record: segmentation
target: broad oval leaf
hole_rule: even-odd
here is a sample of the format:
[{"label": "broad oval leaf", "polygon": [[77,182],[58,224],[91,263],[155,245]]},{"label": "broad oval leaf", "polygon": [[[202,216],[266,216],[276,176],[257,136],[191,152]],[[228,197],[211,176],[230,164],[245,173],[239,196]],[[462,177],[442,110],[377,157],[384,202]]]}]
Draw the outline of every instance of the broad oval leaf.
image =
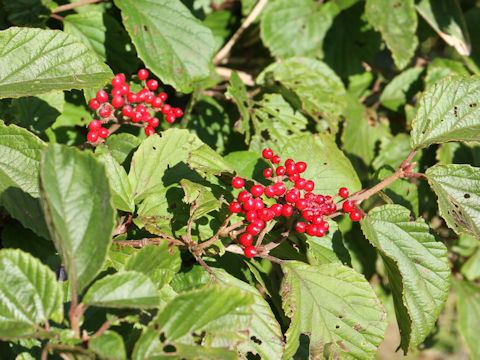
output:
[{"label": "broad oval leaf", "polygon": [[69,279],[72,285],[77,287],[78,294],[92,281],[101,269],[107,254],[115,224],[115,212],[111,203],[110,189],[104,165],[95,159],[93,155],[60,145],[53,144],[44,151],[41,163],[40,174],[42,193],[42,204],[51,236],[66,268]]},{"label": "broad oval leaf", "polygon": [[394,111],[398,111],[401,106],[405,105],[410,99],[407,98],[407,93],[412,84],[417,81],[420,75],[424,69],[421,67],[414,67],[404,71],[397,76],[390,82],[386,86],[383,91],[380,97],[380,101],[382,105]]},{"label": "broad oval leaf", "polygon": [[447,250],[444,244],[435,240],[434,236],[429,232],[429,228],[423,219],[411,220],[409,210],[399,205],[384,205],[371,210],[361,223],[362,229],[370,243],[379,250],[385,264],[394,301],[396,315],[401,337],[401,346],[405,353],[411,348],[421,343],[431,331],[447,299],[450,286],[450,269],[447,257]]},{"label": "broad oval leaf", "polygon": [[379,300],[364,277],[352,269],[337,263],[326,264],[314,266],[295,261],[288,261],[281,264],[285,275],[282,283],[281,294],[286,315],[291,318],[291,324],[286,333],[287,342],[283,359],[290,359],[295,353],[299,345],[299,337],[301,333],[308,333],[310,337],[310,343],[309,352],[310,358],[326,358],[330,356],[338,358],[371,359],[377,350],[386,329],[385,312]]},{"label": "broad oval leaf", "polygon": [[427,147],[432,144],[453,141],[461,141],[478,140],[480,133],[480,108],[479,104],[480,90],[480,79],[476,76],[471,77],[453,76],[440,81],[436,83],[424,93],[420,101],[420,105],[416,115],[412,122],[411,143],[412,148],[418,149]]},{"label": "broad oval leaf", "polygon": [[36,28],[22,28],[13,27],[0,32],[0,48],[2,52],[0,59],[0,67],[2,71],[0,75],[0,98],[11,97],[17,97],[40,94],[55,90],[81,89],[86,88],[99,87],[106,83],[113,75],[110,69],[92,52],[83,44],[79,42],[73,37],[61,31],[55,30],[44,30]]},{"label": "broad oval leaf", "polygon": [[394,60],[398,68],[402,69],[407,65],[414,54],[419,41],[415,35],[417,26],[417,16],[415,11],[414,0],[405,0],[401,1],[393,0],[367,0],[365,7],[366,15],[369,22],[376,30],[381,32],[382,36],[391,52]]},{"label": "broad oval leaf", "polygon": [[457,293],[457,304],[460,332],[470,351],[470,355],[472,359],[478,359],[480,356],[480,344],[478,341],[478,335],[480,331],[480,287],[465,281],[454,282]]},{"label": "broad oval leaf", "polygon": [[335,17],[340,11],[338,5],[332,2],[322,3],[310,0],[298,0],[293,2],[289,0],[278,0],[269,3],[263,12],[261,22],[261,36],[263,41],[275,57],[286,58],[296,56],[302,56],[323,57],[323,40]]},{"label": "broad oval leaf", "polygon": [[14,338],[33,334],[37,331],[36,326],[50,319],[60,323],[63,318],[63,292],[61,284],[56,279],[55,273],[36,258],[19,250],[3,249],[0,252],[0,276],[2,280],[0,284],[0,338]]},{"label": "broad oval leaf", "polygon": [[125,271],[110,275],[105,277],[95,282],[88,290],[82,301],[87,305],[92,305],[101,307],[124,308],[154,308],[161,302],[157,288],[153,283],[148,276],[136,271]]},{"label": "broad oval leaf", "polygon": [[448,226],[459,234],[463,233],[475,236],[476,238],[480,239],[480,168],[472,167],[468,165],[437,165],[428,169],[426,173],[430,185],[437,195],[440,214],[445,220]]},{"label": "broad oval leaf", "polygon": [[137,50],[139,56],[148,68],[164,82],[183,92],[192,92],[194,81],[207,77],[209,73],[209,66],[216,43],[211,31],[200,23],[180,1],[160,0],[114,0],[115,4],[121,9],[123,22]]},{"label": "broad oval leaf", "polygon": [[108,330],[100,335],[91,337],[89,340],[89,349],[93,351],[98,355],[104,358],[111,360],[122,360],[126,359],[126,354],[124,342],[122,337],[118,333]]}]

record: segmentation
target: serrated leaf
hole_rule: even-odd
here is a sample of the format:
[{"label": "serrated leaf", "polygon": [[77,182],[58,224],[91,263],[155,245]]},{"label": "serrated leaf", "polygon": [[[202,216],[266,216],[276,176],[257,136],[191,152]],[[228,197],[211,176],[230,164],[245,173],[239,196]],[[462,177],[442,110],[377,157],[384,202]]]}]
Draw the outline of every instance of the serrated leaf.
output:
[{"label": "serrated leaf", "polygon": [[440,215],[444,218],[448,226],[459,234],[463,233],[474,236],[480,240],[480,168],[476,168],[469,165],[455,165],[439,165],[429,168],[426,173],[430,185],[437,195]]},{"label": "serrated leaf", "polygon": [[424,148],[432,144],[453,141],[461,141],[478,140],[480,133],[480,108],[478,100],[480,96],[480,79],[477,77],[470,77],[452,76],[436,83],[424,93],[420,101],[420,105],[414,118],[412,123],[411,142],[411,146],[416,149]]},{"label": "serrated leaf", "polygon": [[427,73],[425,79],[425,88],[429,88],[431,86],[435,83],[443,78],[454,75],[461,75],[468,76],[469,73],[465,66],[461,62],[449,59],[441,58],[434,58],[432,62],[428,65],[427,69]]},{"label": "serrated leaf", "polygon": [[227,89],[225,96],[228,98],[233,99],[237,106],[239,111],[240,117],[236,123],[235,122],[235,127],[240,133],[245,134],[247,144],[250,139],[250,110],[252,105],[248,97],[247,90],[245,85],[241,79],[237,72],[233,71],[230,77],[230,85]]},{"label": "serrated leaf", "polygon": [[219,175],[224,172],[228,172],[232,173],[234,170],[232,166],[217,152],[207,145],[204,144],[191,152],[188,158],[188,163],[190,167],[205,176],[210,175]]},{"label": "serrated leaf", "polygon": [[[186,162],[190,152],[200,147],[202,143],[197,137],[186,130],[172,128],[158,135],[154,134],[143,141],[133,156],[131,167],[128,177],[130,181],[136,202],[140,201],[148,195],[156,192],[164,188],[171,181],[166,174],[167,170]],[[175,171],[170,171],[171,176],[174,180]]]},{"label": "serrated leaf", "polygon": [[114,241],[109,250],[107,257],[106,266],[110,266],[118,271],[123,268],[129,257],[133,254],[139,251],[139,250],[129,246],[125,246],[117,245]]},{"label": "serrated leaf", "polygon": [[471,47],[468,31],[465,26],[465,20],[463,16],[462,11],[457,1],[445,0],[438,0],[434,1],[426,0],[421,0],[416,2],[415,6],[417,11],[448,45],[453,46],[460,55],[466,56],[470,55]]},{"label": "serrated leaf", "polygon": [[281,58],[285,58],[297,56],[310,56],[319,58],[323,57],[323,40],[335,17],[340,11],[336,3],[331,2],[325,3],[320,3],[309,0],[298,0],[294,2],[287,0],[281,0],[269,3],[263,11],[261,22],[260,32],[262,40],[274,56]]},{"label": "serrated leaf", "polygon": [[268,167],[268,163],[262,158],[260,152],[244,151],[236,151],[230,153],[225,156],[225,160],[229,162],[235,170],[237,175],[241,177],[250,179],[254,178],[261,179],[263,176],[263,170]]},{"label": "serrated leaf", "polygon": [[133,271],[123,271],[105,277],[93,283],[83,298],[83,302],[87,305],[92,305],[101,307],[124,308],[154,308],[160,303],[159,293],[156,286],[152,282],[149,277],[139,272]]},{"label": "serrated leaf", "polygon": [[118,333],[108,330],[98,336],[94,336],[89,339],[89,349],[93,351],[98,355],[106,359],[118,360],[122,360],[126,359],[126,355],[125,346],[122,337]]},{"label": "serrated leaf", "polygon": [[104,165],[97,161],[92,154],[55,144],[49,146],[43,153],[40,170],[40,176],[42,192],[42,204],[49,229],[51,237],[65,265],[72,286],[76,286],[79,294],[91,282],[102,268],[111,240],[112,233],[115,226],[115,212],[111,203],[110,189]]},{"label": "serrated leaf", "polygon": [[338,192],[339,187],[345,186],[353,193],[361,188],[361,185],[357,175],[350,162],[343,153],[336,145],[330,136],[322,134],[316,135],[306,135],[290,137],[288,144],[284,147],[279,155],[284,159],[293,158],[296,162],[301,161],[307,162],[307,170],[301,175],[306,179],[312,179],[315,183],[315,188],[314,192],[332,196]]},{"label": "serrated leaf", "polygon": [[222,204],[221,199],[217,198],[211,189],[207,187],[197,183],[190,181],[187,179],[182,179],[180,183],[185,193],[184,202],[188,204],[196,204],[196,209],[191,215],[192,220],[196,220],[211,212],[220,208]]},{"label": "serrated leaf", "polygon": [[400,107],[409,101],[410,99],[407,98],[407,93],[413,83],[417,80],[424,69],[421,67],[415,67],[406,70],[401,73],[394,78],[387,85],[384,89],[380,97],[380,101],[382,105],[393,111],[398,111]]},{"label": "serrated leaf", "polygon": [[176,247],[169,247],[168,242],[166,240],[155,246],[146,246],[129,257],[126,262],[123,269],[127,271],[132,270],[143,273],[148,276],[157,287],[159,289],[170,282],[175,274],[180,270],[181,263],[180,254]]},{"label": "serrated leaf", "polygon": [[314,266],[294,261],[289,261],[281,264],[285,275],[282,283],[281,294],[286,315],[292,319],[290,326],[286,333],[287,343],[282,359],[288,359],[294,355],[299,345],[299,337],[301,333],[308,333],[310,338],[309,357],[313,358],[334,357],[340,358],[369,359],[373,357],[383,337],[386,327],[385,312],[374,292],[363,276],[357,273],[352,269],[337,263]]},{"label": "serrated leaf", "polygon": [[458,281],[454,283],[457,291],[457,305],[459,321],[459,326],[460,332],[470,351],[470,356],[472,359],[476,359],[480,357],[480,348],[477,336],[480,330],[480,287],[479,287],[466,281]]},{"label": "serrated leaf", "polygon": [[137,57],[133,46],[124,28],[118,23],[116,19],[107,14],[96,11],[91,11],[78,14],[72,14],[65,17],[64,22],[64,31],[69,34],[74,36],[81,42],[96,53],[103,61],[107,61],[113,68],[116,73],[120,72],[131,73],[135,71],[137,67]]},{"label": "serrated leaf", "polygon": [[419,41],[416,36],[417,22],[417,18],[414,0],[405,0],[401,1],[391,0],[367,0],[365,7],[366,15],[369,22],[376,30],[381,32],[382,36],[391,52],[396,65],[399,69],[403,69],[410,61],[414,54]]},{"label": "serrated leaf", "polygon": [[84,45],[76,41],[74,37],[57,30],[46,30],[31,28],[19,28],[13,27],[0,32],[0,47],[2,51],[0,59],[0,67],[2,71],[0,78],[0,98],[11,97],[18,97],[46,93],[53,90],[62,90],[100,87],[113,76],[111,70],[93,53]]},{"label": "serrated leaf", "polygon": [[2,279],[0,283],[0,338],[15,338],[34,334],[37,330],[36,326],[50,319],[60,323],[63,318],[63,292],[59,282],[57,282],[54,272],[36,258],[19,250],[3,249],[0,252],[0,275]]},{"label": "serrated leaf", "polygon": [[104,146],[98,146],[96,150],[97,157],[105,166],[106,174],[108,178],[112,192],[112,196],[113,204],[117,209],[133,213],[135,208],[132,188],[125,169],[113,158],[108,149]]},{"label": "serrated leaf", "polygon": [[309,262],[312,265],[317,265],[338,262],[347,265],[351,262],[350,256],[343,242],[341,233],[336,222],[333,221],[329,221],[329,229],[326,235],[321,238],[306,235],[306,241],[309,247],[306,254]]},{"label": "serrated leaf", "polygon": [[105,140],[105,145],[110,149],[111,153],[114,158],[118,163],[123,164],[131,156],[134,149],[140,145],[141,141],[138,137],[128,133],[123,133],[119,134],[114,134],[110,136]]},{"label": "serrated leaf", "polygon": [[122,11],[122,20],[137,50],[139,56],[148,68],[164,82],[185,93],[193,91],[193,82],[208,76],[210,72],[209,66],[213,53],[216,44],[211,31],[192,15],[186,6],[179,1],[159,0],[114,0],[115,5]]},{"label": "serrated leaf", "polygon": [[450,269],[447,257],[447,249],[441,242],[437,242],[423,219],[411,220],[409,210],[399,205],[384,205],[371,210],[361,223],[362,229],[368,240],[379,250],[387,270],[390,286],[393,296],[396,316],[401,336],[401,346],[405,353],[411,348],[423,342],[432,329],[447,299],[450,286]]}]

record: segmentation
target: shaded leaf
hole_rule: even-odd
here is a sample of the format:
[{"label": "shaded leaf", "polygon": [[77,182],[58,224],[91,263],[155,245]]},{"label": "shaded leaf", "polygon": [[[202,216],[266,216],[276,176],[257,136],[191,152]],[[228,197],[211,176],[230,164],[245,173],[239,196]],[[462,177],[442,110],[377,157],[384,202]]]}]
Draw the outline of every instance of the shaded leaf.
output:
[{"label": "shaded leaf", "polygon": [[458,281],[454,283],[457,291],[457,305],[459,321],[459,326],[460,332],[470,351],[470,355],[472,359],[480,358],[480,348],[477,335],[480,330],[480,287],[477,286],[466,281]]},{"label": "shaded leaf", "polygon": [[108,330],[98,336],[91,337],[89,340],[89,348],[102,358],[116,360],[121,360],[126,359],[126,353],[124,343],[122,337],[118,333]]},{"label": "shaded leaf", "polygon": [[234,170],[230,164],[216,151],[207,145],[202,145],[190,153],[188,159],[188,163],[190,167],[195,170],[199,173],[205,175],[219,175],[224,172],[228,172],[232,173]]},{"label": "shaded leaf", "polygon": [[410,99],[407,98],[407,93],[413,83],[417,81],[420,75],[423,71],[423,67],[414,67],[404,71],[387,84],[382,93],[380,97],[380,101],[382,105],[394,111],[398,111],[401,106],[406,104]]}]

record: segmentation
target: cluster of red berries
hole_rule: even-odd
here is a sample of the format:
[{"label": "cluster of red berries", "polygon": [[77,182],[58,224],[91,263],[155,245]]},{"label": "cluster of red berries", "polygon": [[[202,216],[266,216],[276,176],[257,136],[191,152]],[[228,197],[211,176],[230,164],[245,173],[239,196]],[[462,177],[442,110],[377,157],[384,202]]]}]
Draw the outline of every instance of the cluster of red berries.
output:
[{"label": "cluster of red berries", "polygon": [[133,124],[144,127],[145,134],[149,136],[155,133],[155,128],[159,126],[160,122],[158,118],[153,116],[151,112],[161,112],[165,117],[165,121],[172,123],[179,117],[183,116],[183,111],[179,108],[175,108],[164,102],[167,100],[167,93],[161,92],[156,95],[155,92],[159,86],[158,82],[153,79],[147,80],[149,76],[149,72],[145,69],[140,69],[137,74],[139,79],[143,82],[144,88],[135,93],[130,91],[130,87],[126,82],[125,74],[117,74],[111,81],[113,88],[110,93],[111,97],[111,101],[109,101],[109,95],[104,89],[97,92],[96,97],[89,101],[89,107],[96,111],[101,120],[94,120],[90,122],[88,126],[89,130],[87,137],[88,141],[94,143],[100,138],[104,139],[108,137],[109,133],[108,129],[101,125],[110,121]]},{"label": "cluster of red berries", "polygon": [[[302,219],[304,221],[296,221],[295,230],[300,233],[306,233],[310,236],[323,237],[329,229],[329,223],[325,220],[326,216],[333,216],[337,211],[337,205],[333,202],[338,195],[343,199],[349,197],[349,190],[344,187],[340,188],[338,194],[333,197],[313,193],[315,186],[314,181],[303,179],[301,175],[306,169],[308,165],[304,162],[295,162],[291,159],[287,159],[283,165],[279,165],[282,159],[273,153],[272,149],[263,149],[262,156],[270,162],[270,167],[263,171],[264,177],[274,183],[265,187],[261,185],[253,185],[248,192],[245,188],[245,180],[237,176],[232,179],[232,186],[237,189],[243,189],[235,201],[231,202],[229,208],[232,213],[241,213],[245,214],[246,231],[239,235],[239,242],[244,248],[244,253],[248,258],[256,255],[256,248],[252,245],[254,237],[259,234],[269,221],[281,216],[288,217],[295,215],[297,220]],[[343,202],[342,208],[345,213],[349,213],[351,220],[358,222],[361,218],[361,213],[355,209],[355,204],[351,201],[347,200]],[[265,198],[272,198],[277,201],[268,208],[264,202]],[[288,182],[292,183],[287,191]]]}]

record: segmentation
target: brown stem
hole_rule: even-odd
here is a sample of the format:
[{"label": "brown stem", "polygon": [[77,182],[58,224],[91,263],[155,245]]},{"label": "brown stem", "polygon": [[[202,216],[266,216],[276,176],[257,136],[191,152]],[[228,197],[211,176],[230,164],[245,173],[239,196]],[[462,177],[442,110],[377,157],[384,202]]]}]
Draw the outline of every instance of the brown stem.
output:
[{"label": "brown stem", "polygon": [[[260,252],[255,255],[255,257],[258,257],[266,259],[280,264],[284,262],[284,260],[279,259],[270,255],[267,253]],[[237,254],[244,254],[243,250],[237,245],[231,244],[226,247],[225,246],[225,251]]]},{"label": "brown stem", "polygon": [[138,240],[121,240],[115,241],[114,239],[113,243],[122,246],[129,246],[137,248],[141,248],[148,245],[160,243],[163,239],[168,241],[174,245],[179,246],[185,246],[185,244],[181,241],[165,234],[164,234],[159,237],[155,238],[145,238]]},{"label": "brown stem", "polygon": [[50,17],[60,21],[62,22],[66,19],[65,18],[59,15],[53,13],[49,15],[51,16]]},{"label": "brown stem", "polygon": [[[92,337],[96,337],[99,336],[109,329],[112,324],[113,321],[118,319],[116,318],[108,320],[106,322],[102,324],[102,325],[92,336]],[[120,321],[122,321],[121,319]]]},{"label": "brown stem", "polygon": [[208,247],[214,243],[219,239],[219,237],[227,236],[228,232],[226,233],[227,235],[224,235],[227,228],[227,224],[228,224],[232,216],[232,214],[230,214],[225,220],[224,222],[217,232],[213,237],[206,241],[202,243],[197,245],[195,248],[199,250],[202,250]]},{"label": "brown stem", "polygon": [[264,237],[266,234],[268,230],[268,227],[266,223],[264,227],[262,230],[259,235],[255,244],[255,248],[259,249],[258,248],[262,242]]},{"label": "brown stem", "polygon": [[57,13],[66,11],[71,10],[78,7],[103,1],[105,0],[84,0],[78,2],[59,6],[53,10],[52,9],[52,13]]}]

